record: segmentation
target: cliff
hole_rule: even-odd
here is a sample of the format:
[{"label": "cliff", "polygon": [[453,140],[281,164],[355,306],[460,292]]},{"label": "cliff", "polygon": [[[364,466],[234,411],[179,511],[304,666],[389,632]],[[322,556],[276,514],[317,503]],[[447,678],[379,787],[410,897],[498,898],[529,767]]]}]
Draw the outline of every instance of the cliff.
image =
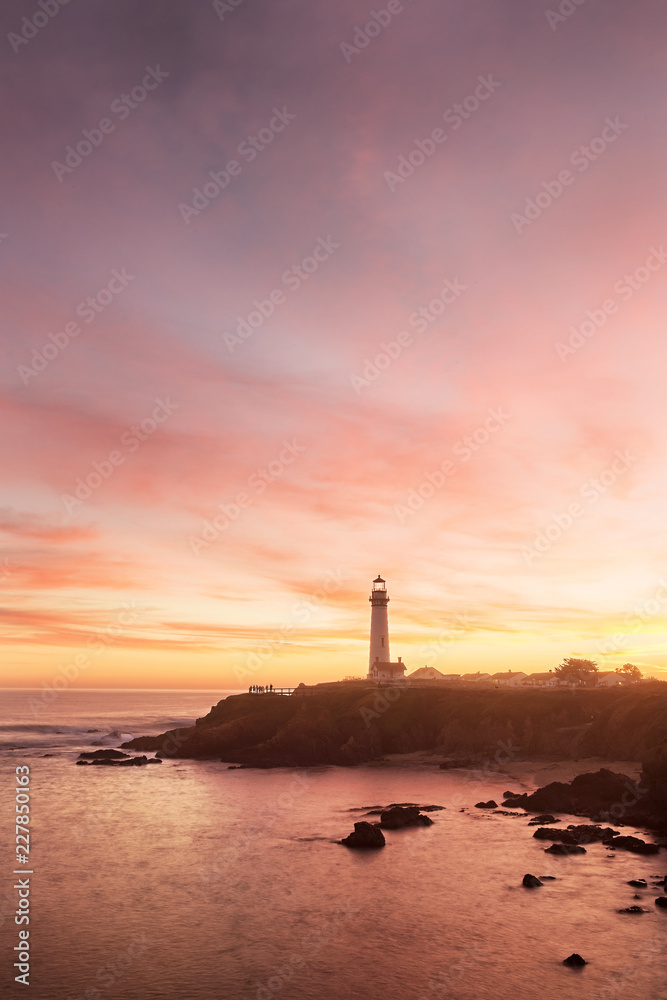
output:
[{"label": "cliff", "polygon": [[158,756],[192,758],[215,757],[231,763],[261,766],[338,764],[355,765],[395,753],[432,750],[455,756],[493,756],[500,750],[516,758],[562,759],[595,756],[611,760],[643,760],[667,740],[667,683],[657,682],[615,689],[543,690],[507,689],[503,690],[436,687],[376,687],[357,682],[301,687],[291,696],[242,694],[225,698],[191,728],[170,731],[158,737],[139,737],[122,745],[127,749],[156,751]]}]

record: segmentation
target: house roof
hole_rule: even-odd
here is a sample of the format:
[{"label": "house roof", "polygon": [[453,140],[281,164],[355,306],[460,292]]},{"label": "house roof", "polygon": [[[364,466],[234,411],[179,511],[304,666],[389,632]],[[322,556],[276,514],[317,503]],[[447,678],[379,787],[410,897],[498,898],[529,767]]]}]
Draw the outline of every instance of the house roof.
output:
[{"label": "house roof", "polygon": [[433,667],[424,666],[424,667],[419,668],[410,674],[409,677],[416,679],[429,675],[436,674],[440,678],[445,676],[439,671]]},{"label": "house roof", "polygon": [[499,672],[491,675],[493,680],[509,679],[519,677],[526,677],[525,673],[521,671],[508,671],[506,672]]}]

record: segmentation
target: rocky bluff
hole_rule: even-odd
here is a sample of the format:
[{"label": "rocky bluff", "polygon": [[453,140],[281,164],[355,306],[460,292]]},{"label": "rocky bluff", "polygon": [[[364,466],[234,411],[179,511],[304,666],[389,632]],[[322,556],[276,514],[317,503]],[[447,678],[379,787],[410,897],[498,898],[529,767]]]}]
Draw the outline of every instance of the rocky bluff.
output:
[{"label": "rocky bluff", "polygon": [[652,783],[665,783],[665,771],[657,750],[667,739],[667,684],[660,681],[630,688],[565,690],[485,689],[407,685],[380,688],[362,681],[298,687],[292,696],[242,693],[222,700],[192,727],[174,730],[157,737],[138,737],[123,745],[128,749],[155,752],[159,757],[217,758],[227,762],[252,766],[355,765],[379,759],[389,754],[438,749],[444,755],[493,757],[501,746],[507,748],[503,759],[566,759],[595,756],[609,760],[647,761],[645,769]]}]

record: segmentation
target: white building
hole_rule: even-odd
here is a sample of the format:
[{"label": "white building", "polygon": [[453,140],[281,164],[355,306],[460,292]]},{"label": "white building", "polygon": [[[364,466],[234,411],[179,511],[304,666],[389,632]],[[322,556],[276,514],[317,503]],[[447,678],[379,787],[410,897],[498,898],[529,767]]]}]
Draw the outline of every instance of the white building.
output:
[{"label": "white building", "polygon": [[522,682],[522,686],[537,687],[554,687],[558,686],[559,682],[558,676],[551,671],[546,672],[538,672],[527,675]]},{"label": "white building", "polygon": [[370,646],[368,679],[389,680],[404,679],[406,666],[402,662],[400,656],[397,662],[391,662],[390,657],[387,607],[390,599],[387,594],[385,580],[379,576],[372,583],[372,592],[369,598],[371,606]]},{"label": "white building", "polygon": [[494,685],[506,687],[516,687],[521,685],[522,681],[526,678],[526,673],[519,671],[514,672],[510,670],[511,671],[495,673],[491,678],[494,684]]},{"label": "white building", "polygon": [[444,674],[434,667],[424,666],[414,671],[408,675],[406,679],[413,680],[434,680],[451,682],[460,680],[460,674]]},{"label": "white building", "polygon": [[630,683],[630,678],[624,675],[617,673],[615,671],[598,671],[594,676],[596,679],[596,686],[611,687],[618,686]]}]

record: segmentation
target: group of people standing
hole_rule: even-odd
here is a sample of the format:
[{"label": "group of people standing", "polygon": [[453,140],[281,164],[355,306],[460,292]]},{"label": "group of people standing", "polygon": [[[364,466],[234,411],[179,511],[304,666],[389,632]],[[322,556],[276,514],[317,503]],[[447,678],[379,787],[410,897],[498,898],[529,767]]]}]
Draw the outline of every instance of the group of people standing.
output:
[{"label": "group of people standing", "polygon": [[272,684],[267,686],[255,685],[251,685],[249,688],[249,693],[273,693],[274,689]]}]

